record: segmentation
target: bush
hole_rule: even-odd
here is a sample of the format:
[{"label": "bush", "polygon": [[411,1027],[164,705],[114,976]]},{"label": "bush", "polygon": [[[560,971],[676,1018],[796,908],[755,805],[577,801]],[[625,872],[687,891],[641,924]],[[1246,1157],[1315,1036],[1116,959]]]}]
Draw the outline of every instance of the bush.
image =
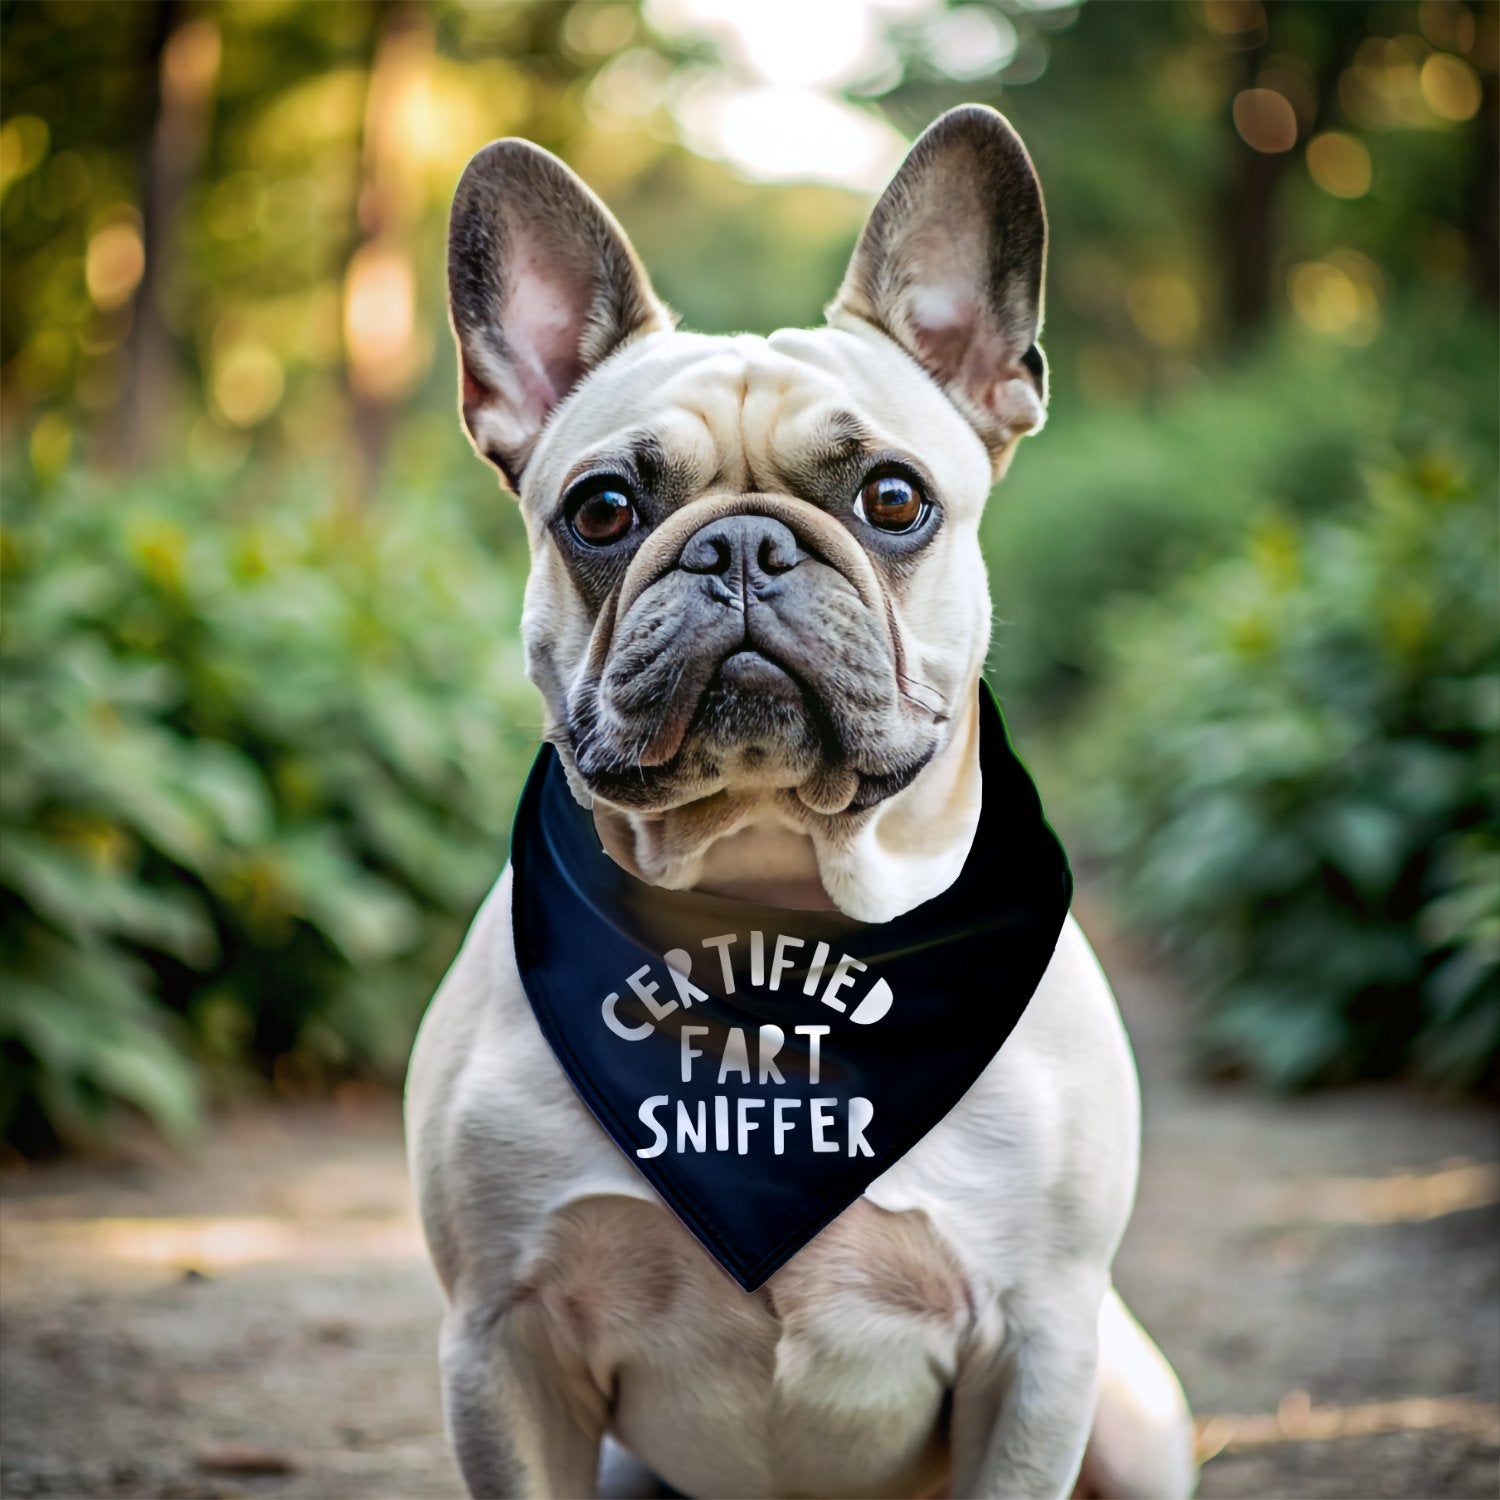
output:
[{"label": "bush", "polygon": [[1496,362],[1494,326],[1456,307],[1395,315],[1376,345],[1349,349],[1284,329],[1237,368],[1196,375],[1172,397],[1131,404],[1088,403],[1074,391],[1068,348],[1059,350],[1053,408],[1046,431],[1022,445],[1012,472],[989,502],[983,525],[998,617],[993,664],[1010,700],[1034,714],[1057,715],[1077,707],[1115,670],[1105,615],[1119,599],[1157,594],[1173,579],[1240,546],[1255,517],[1273,503],[1297,519],[1362,514],[1366,469],[1419,461],[1435,430],[1447,433],[1460,463],[1493,463]]},{"label": "bush", "polygon": [[3,559],[5,587],[0,747],[6,769],[0,799],[0,1134],[29,1150],[53,1140],[96,1140],[125,1104],[178,1136],[192,1129],[205,1086],[259,1069],[290,1088],[351,1072],[398,1077],[422,1006],[503,855],[515,788],[536,739],[541,714],[522,678],[517,631],[521,571],[496,556],[522,553],[511,503],[491,494],[484,510],[428,494],[352,510],[326,498],[334,488],[306,475],[274,496],[226,501],[212,480],[158,477],[121,486],[76,476],[51,493],[9,484]]},{"label": "bush", "polygon": [[1278,514],[1261,518],[1242,554],[1206,566],[1161,602],[1117,607],[1105,623],[1116,675],[1077,738],[1088,747],[1077,765],[1095,844],[1106,856],[1130,912],[1168,938],[1204,999],[1203,1057],[1287,1087],[1405,1071],[1452,1086],[1493,1087],[1500,1058],[1500,841],[1496,828],[1500,699],[1494,490],[1480,494],[1452,464],[1431,457],[1373,479],[1364,506],[1344,519],[1300,522]]}]

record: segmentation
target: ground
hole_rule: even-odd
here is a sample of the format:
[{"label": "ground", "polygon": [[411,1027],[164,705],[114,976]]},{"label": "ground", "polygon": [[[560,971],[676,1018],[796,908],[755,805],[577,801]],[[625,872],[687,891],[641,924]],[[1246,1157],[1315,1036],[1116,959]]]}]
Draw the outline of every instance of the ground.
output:
[{"label": "ground", "polygon": [[[4,1496],[264,1496],[284,1500],[418,1500],[463,1494],[441,1430],[434,1355],[440,1302],[411,1209],[394,1102],[353,1093],[324,1107],[236,1114],[192,1157],[15,1168],[0,1175],[0,1487]],[[1127,1299],[1176,1365],[1199,1419],[1203,1497],[1494,1498],[1500,1490],[1500,1142],[1495,1112],[1382,1087],[1289,1101],[1192,1081],[1183,1063],[1183,1006],[1148,964],[1094,920],[1140,1060],[1145,1096],[1145,1153],[1138,1207],[1116,1271]]]}]

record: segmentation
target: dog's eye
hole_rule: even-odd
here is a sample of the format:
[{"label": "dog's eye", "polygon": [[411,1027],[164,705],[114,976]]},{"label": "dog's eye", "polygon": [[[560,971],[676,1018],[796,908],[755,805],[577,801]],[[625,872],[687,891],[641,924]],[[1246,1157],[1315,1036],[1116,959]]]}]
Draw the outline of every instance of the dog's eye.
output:
[{"label": "dog's eye", "polygon": [[866,481],[855,503],[856,514],[877,529],[890,533],[906,532],[915,529],[925,517],[928,509],[928,502],[920,487],[903,475],[886,473],[872,477]]},{"label": "dog's eye", "polygon": [[632,530],[637,520],[636,510],[628,493],[614,480],[593,481],[567,503],[568,523],[573,534],[580,542],[592,547],[604,547],[620,540]]}]

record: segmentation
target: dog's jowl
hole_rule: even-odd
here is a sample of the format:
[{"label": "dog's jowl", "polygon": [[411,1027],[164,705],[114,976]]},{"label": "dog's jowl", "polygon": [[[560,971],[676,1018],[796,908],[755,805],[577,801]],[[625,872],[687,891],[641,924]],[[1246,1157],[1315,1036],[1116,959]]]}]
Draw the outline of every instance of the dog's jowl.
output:
[{"label": "dog's jowl", "polygon": [[453,204],[448,268],[465,429],[523,507],[532,559],[522,623],[528,670],[546,702],[546,741],[521,800],[508,864],[422,1023],[407,1090],[408,1145],[428,1242],[448,1302],[439,1348],[446,1420],[466,1483],[475,1496],[583,1496],[630,1484],[700,1496],[1185,1496],[1192,1488],[1191,1424],[1176,1377],[1112,1289],[1109,1269],[1134,1197],[1139,1128],[1135,1071],[1108,985],[1071,917],[1068,867],[981,676],[992,610],[977,534],[989,491],[1046,412],[1046,368],[1039,347],[1046,230],[1040,187],[1021,141],[994,111],[970,105],[941,117],[920,139],[870,217],[822,328],[721,338],[679,331],[610,213],[561,162],[524,141],[497,141],[469,163]]}]

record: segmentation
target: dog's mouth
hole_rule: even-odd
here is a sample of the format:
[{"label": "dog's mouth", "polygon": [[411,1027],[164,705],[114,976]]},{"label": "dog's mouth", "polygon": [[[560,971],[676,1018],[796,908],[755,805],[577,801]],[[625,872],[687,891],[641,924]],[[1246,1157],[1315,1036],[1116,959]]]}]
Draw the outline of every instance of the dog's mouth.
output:
[{"label": "dog's mouth", "polygon": [[708,674],[697,697],[686,695],[676,704],[657,744],[660,750],[670,750],[661,763],[673,761],[689,748],[712,755],[724,768],[767,768],[774,764],[801,765],[812,754],[826,754],[831,747],[831,727],[804,672],[781,657],[747,641],[724,653]]},{"label": "dog's mouth", "polygon": [[732,693],[750,698],[761,697],[797,703],[804,699],[805,686],[797,675],[775,658],[754,647],[743,647],[728,654],[720,663],[708,685],[708,692]]},{"label": "dog's mouth", "polygon": [[575,765],[597,792],[612,800],[622,795],[634,805],[673,784],[696,785],[707,779],[747,786],[795,786],[837,750],[837,737],[830,713],[803,669],[743,638],[726,649],[682,660],[640,731],[627,740],[599,724],[597,697],[580,700],[570,726]]},{"label": "dog's mouth", "polygon": [[594,730],[588,713],[571,726],[574,763],[595,795],[616,806],[660,813],[698,801],[713,789],[783,791],[813,813],[828,815],[862,811],[903,790],[928,762],[939,744],[935,733],[901,744],[873,742],[875,764],[856,767],[836,703],[824,700],[817,687],[797,666],[750,645],[740,644],[703,670],[703,688],[691,698],[678,697],[656,734],[621,757]]}]

